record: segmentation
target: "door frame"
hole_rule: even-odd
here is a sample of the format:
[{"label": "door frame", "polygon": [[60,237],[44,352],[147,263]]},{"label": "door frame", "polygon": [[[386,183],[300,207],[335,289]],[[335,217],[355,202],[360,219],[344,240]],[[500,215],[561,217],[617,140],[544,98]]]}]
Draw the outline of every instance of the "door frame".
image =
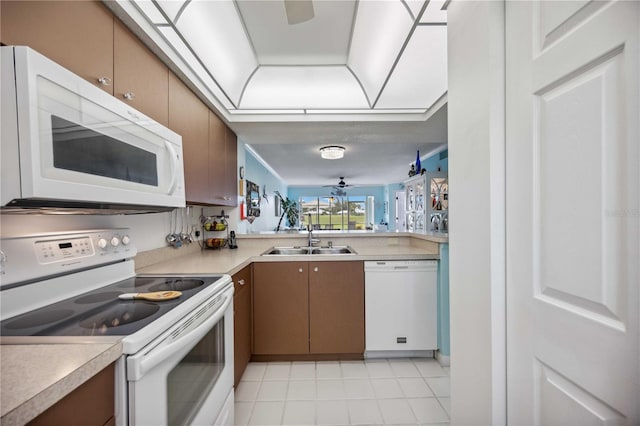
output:
[{"label": "door frame", "polygon": [[506,390],[506,191],[505,32],[505,2],[452,0],[448,5],[448,57],[449,63],[448,120],[450,203],[450,230],[449,234],[450,266],[451,381],[451,423],[505,425],[507,417]]}]

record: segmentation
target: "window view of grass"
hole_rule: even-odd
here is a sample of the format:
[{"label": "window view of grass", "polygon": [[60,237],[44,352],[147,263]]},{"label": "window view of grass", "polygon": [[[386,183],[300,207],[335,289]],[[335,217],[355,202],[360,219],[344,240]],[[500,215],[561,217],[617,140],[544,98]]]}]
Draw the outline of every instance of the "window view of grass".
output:
[{"label": "window view of grass", "polygon": [[300,223],[305,227],[310,224],[313,229],[330,230],[362,230],[366,229],[365,218],[365,196],[354,196],[352,197],[300,197],[299,201],[301,214]]}]

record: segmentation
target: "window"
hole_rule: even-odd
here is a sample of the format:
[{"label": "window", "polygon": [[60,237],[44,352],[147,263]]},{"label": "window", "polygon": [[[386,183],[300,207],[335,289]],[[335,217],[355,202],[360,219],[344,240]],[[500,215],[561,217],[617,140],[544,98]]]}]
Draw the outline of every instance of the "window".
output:
[{"label": "window", "polygon": [[300,210],[300,224],[306,228],[309,224],[313,230],[362,230],[366,229],[366,196],[336,197],[332,197],[303,196],[299,198]]}]

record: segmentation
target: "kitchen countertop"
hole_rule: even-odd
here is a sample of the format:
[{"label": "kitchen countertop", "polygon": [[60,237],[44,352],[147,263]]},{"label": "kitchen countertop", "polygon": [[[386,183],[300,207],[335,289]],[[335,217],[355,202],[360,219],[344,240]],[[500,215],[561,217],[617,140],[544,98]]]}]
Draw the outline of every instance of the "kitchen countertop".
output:
[{"label": "kitchen countertop", "polygon": [[122,353],[122,345],[117,341],[107,343],[77,344],[30,344],[16,345],[6,344],[0,345],[0,375],[1,379],[0,420],[3,426],[22,425],[33,419],[120,357]]},{"label": "kitchen countertop", "polygon": [[[238,240],[238,249],[233,250],[226,248],[201,250],[193,251],[185,255],[160,261],[138,269],[137,273],[149,273],[154,274],[169,273],[202,274],[219,273],[234,274],[253,262],[311,261],[396,260],[412,260],[439,259],[438,249],[402,244],[398,244],[394,239],[399,235],[391,233],[392,239],[382,238],[391,244],[367,244],[372,239],[352,239],[353,235],[349,235],[348,241],[342,242],[337,235],[326,236],[320,235],[323,245],[331,238],[335,246],[344,245],[350,245],[357,253],[353,255],[312,255],[260,256],[272,246],[304,246],[304,239],[300,241],[300,234],[290,234],[292,237],[276,238],[269,234],[256,237],[249,242],[249,234]],[[369,237],[382,237],[377,233]]]}]

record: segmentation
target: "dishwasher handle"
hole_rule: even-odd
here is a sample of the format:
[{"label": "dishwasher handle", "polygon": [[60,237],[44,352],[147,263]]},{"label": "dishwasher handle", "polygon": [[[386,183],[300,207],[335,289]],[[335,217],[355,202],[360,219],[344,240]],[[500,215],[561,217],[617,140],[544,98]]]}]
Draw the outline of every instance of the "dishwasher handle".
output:
[{"label": "dishwasher handle", "polygon": [[401,260],[397,261],[393,260],[394,261],[365,261],[365,272],[372,272],[374,271],[387,272],[400,271],[398,272],[411,271],[436,271],[438,260],[407,260],[403,261]]}]

